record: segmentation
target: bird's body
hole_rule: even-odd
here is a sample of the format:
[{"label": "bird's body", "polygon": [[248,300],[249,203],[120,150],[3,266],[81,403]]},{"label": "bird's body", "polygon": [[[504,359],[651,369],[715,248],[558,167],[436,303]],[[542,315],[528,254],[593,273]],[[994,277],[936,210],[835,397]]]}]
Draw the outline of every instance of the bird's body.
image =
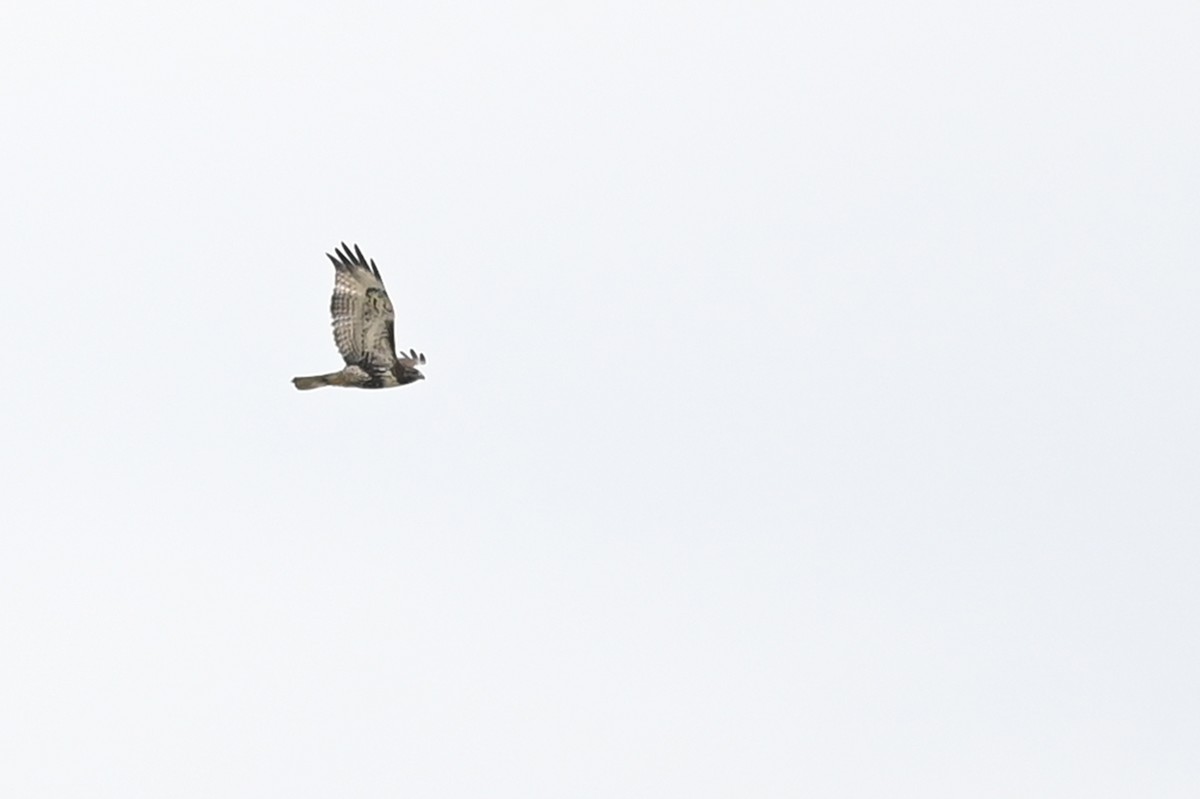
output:
[{"label": "bird's body", "polygon": [[387,388],[408,384],[425,378],[416,366],[426,363],[425,357],[414,350],[397,355],[394,337],[394,310],[374,261],[365,259],[357,245],[352,250],[343,243],[335,252],[338,256],[328,255],[335,268],[335,284],[330,306],[335,342],[346,364],[342,370],[330,374],[292,378],[297,389],[304,390],[327,386],[342,386],[364,388]]}]

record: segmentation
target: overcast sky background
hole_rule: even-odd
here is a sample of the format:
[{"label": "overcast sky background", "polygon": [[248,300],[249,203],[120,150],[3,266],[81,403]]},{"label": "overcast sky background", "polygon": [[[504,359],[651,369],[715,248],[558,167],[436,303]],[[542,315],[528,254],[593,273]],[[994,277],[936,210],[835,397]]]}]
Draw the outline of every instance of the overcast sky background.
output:
[{"label": "overcast sky background", "polygon": [[[1194,797],[1200,789],[1199,377],[1200,6],[1193,3],[1005,3],[13,3],[0,30],[3,137],[0,198],[9,281],[2,295],[4,531],[0,543],[0,795],[18,797]],[[398,343],[427,353],[426,382],[391,391],[295,391],[289,378],[339,368],[328,319],[332,248],[345,239],[378,261],[398,312]]]}]

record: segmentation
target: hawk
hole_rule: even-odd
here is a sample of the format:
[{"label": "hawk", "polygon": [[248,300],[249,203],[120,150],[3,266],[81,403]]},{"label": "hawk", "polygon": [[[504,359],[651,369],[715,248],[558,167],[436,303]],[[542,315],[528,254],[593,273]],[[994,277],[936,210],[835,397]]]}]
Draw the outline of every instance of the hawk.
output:
[{"label": "hawk", "polygon": [[414,351],[396,353],[394,335],[394,310],[375,263],[366,259],[356,244],[353,251],[343,242],[340,249],[334,249],[337,256],[326,254],[335,267],[335,284],[331,301],[331,310],[334,339],[346,365],[342,370],[330,374],[292,378],[297,389],[306,390],[326,386],[343,386],[363,388],[387,388],[403,385],[424,379],[424,375],[415,367],[426,363],[425,356]]}]

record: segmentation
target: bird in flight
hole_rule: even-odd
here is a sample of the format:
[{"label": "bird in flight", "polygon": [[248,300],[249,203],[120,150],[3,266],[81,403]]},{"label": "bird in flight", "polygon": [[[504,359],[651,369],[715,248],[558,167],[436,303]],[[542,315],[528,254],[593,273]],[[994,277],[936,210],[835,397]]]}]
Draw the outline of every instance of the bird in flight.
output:
[{"label": "bird in flight", "polygon": [[362,388],[387,388],[403,385],[424,379],[424,375],[416,366],[426,364],[425,356],[414,351],[396,353],[394,333],[394,310],[375,263],[366,259],[357,244],[352,251],[343,241],[340,249],[335,249],[336,256],[327,254],[335,267],[335,284],[331,301],[332,326],[335,342],[346,364],[340,371],[322,375],[292,378],[297,389],[306,390],[326,386],[342,386]]}]

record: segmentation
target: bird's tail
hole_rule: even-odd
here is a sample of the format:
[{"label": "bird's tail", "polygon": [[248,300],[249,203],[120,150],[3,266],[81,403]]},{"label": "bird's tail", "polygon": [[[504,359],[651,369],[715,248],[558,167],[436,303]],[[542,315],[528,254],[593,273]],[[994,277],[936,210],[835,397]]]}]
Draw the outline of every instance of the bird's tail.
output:
[{"label": "bird's tail", "polygon": [[297,389],[302,390],[308,390],[333,384],[329,379],[333,375],[319,375],[315,376],[304,376],[292,378],[292,381]]}]

